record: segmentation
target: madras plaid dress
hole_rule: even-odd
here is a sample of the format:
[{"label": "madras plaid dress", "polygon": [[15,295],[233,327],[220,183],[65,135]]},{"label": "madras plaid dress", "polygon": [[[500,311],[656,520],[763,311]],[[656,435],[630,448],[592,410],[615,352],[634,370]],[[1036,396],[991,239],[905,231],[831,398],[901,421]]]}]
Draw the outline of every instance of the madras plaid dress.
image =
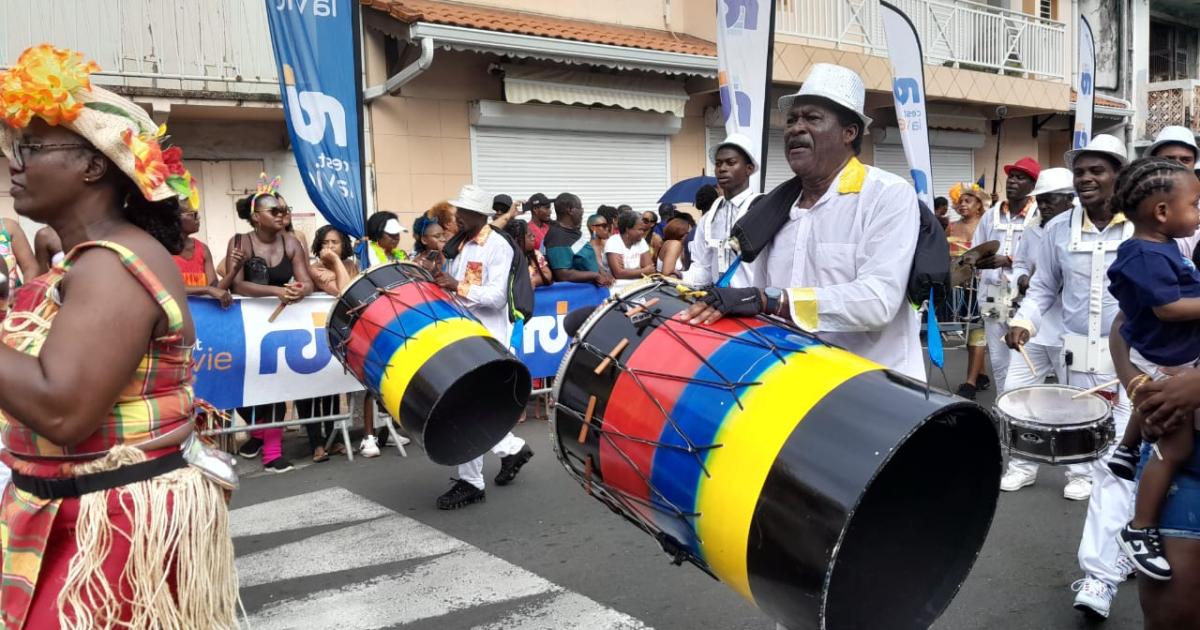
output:
[{"label": "madras plaid dress", "polygon": [[[168,334],[153,340],[114,406],[95,433],[73,447],[58,446],[0,412],[0,429],[5,445],[0,460],[22,474],[51,478],[72,476],[75,463],[100,456],[118,444],[139,444],[166,434],[190,421],[193,409],[191,346],[184,345],[182,309],[134,252],[108,240],[81,243],[70,252],[60,265],[17,290],[12,301],[12,309],[0,332],[0,342],[37,357],[59,309],[58,286],[82,251],[99,246],[117,254],[126,268],[156,300],[168,317]],[[7,485],[0,506],[0,549],[3,555],[0,576],[0,614],[5,628],[22,628],[37,582],[51,528],[63,500],[45,500]]]}]

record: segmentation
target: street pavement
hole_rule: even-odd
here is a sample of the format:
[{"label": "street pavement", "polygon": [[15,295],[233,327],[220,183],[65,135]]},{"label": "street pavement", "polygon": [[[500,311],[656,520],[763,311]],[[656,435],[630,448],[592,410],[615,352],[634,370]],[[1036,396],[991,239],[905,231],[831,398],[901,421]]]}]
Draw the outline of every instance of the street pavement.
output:
[{"label": "street pavement", "polygon": [[[305,628],[440,630],[583,630],[690,629],[773,630],[775,624],[731,591],[692,566],[674,566],[652,539],[585,494],[554,458],[546,421],[529,420],[515,430],[537,453],[512,486],[488,486],[486,502],[455,511],[437,511],[433,499],[448,488],[454,469],[431,464],[415,446],[404,459],[390,446],[380,458],[310,464],[301,434],[289,433],[285,445],[298,470],[279,475],[264,473],[257,464],[242,460],[243,488],[234,496],[232,524],[245,607],[254,630]],[[1002,497],[989,538],[960,593],[934,628],[1000,630],[1100,628],[1127,630],[1141,627],[1135,581],[1123,585],[1108,622],[1093,625],[1072,609],[1070,585],[1079,576],[1075,552],[1087,504],[1062,499],[1063,475],[1044,467],[1036,485]],[[961,351],[950,350],[948,372],[961,375]],[[491,454],[484,461],[489,482],[500,464]],[[863,606],[871,606],[871,593],[862,593]],[[979,400],[990,405],[990,391]]]}]

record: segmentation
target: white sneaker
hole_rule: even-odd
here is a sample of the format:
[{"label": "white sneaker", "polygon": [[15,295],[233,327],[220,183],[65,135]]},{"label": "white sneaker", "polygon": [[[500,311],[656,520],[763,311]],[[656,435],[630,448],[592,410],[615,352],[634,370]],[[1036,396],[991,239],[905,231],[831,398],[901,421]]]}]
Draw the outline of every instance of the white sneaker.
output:
[{"label": "white sneaker", "polygon": [[1036,480],[1036,473],[1032,473],[1016,469],[1008,469],[1002,477],[1000,487],[1001,491],[1013,492],[1025,487],[1033,485]]},{"label": "white sneaker", "polygon": [[1074,477],[1070,478],[1063,491],[1063,497],[1068,500],[1079,501],[1089,500],[1092,490],[1092,481],[1085,477]]},{"label": "white sneaker", "polygon": [[380,452],[375,435],[368,435],[363,438],[359,450],[363,457],[369,458],[380,457]]},{"label": "white sneaker", "polygon": [[1074,602],[1074,607],[1087,615],[1094,616],[1104,620],[1109,616],[1111,605],[1116,589],[1090,576],[1079,580],[1072,584],[1071,589],[1077,593]]}]

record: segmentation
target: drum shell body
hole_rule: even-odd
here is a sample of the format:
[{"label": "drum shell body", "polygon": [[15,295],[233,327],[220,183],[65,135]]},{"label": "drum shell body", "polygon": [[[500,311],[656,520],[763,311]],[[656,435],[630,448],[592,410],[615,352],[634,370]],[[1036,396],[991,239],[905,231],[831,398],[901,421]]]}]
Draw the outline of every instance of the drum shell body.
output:
[{"label": "drum shell body", "polygon": [[432,462],[448,465],[461,464],[485,453],[514,427],[528,399],[531,381],[528,370],[457,301],[430,280],[426,272],[412,264],[394,263],[371,268],[348,286],[331,310],[326,326],[331,350],[355,378],[380,399],[386,409],[426,451]]},{"label": "drum shell body", "polygon": [[1103,405],[1092,404],[1083,407],[1094,407],[1100,411],[1091,411],[1081,416],[1077,422],[1067,423],[1040,422],[1033,418],[1023,418],[1005,410],[1004,397],[1019,396],[1034,392],[1055,390],[1063,392],[1062,399],[1084,390],[1083,388],[1063,385],[1036,385],[1011,390],[1005,393],[993,408],[993,412],[1003,445],[1013,454],[1031,461],[1053,465],[1066,465],[1093,461],[1103,456],[1111,446],[1115,437],[1115,425],[1110,406],[1105,400]]},{"label": "drum shell body", "polygon": [[[969,571],[989,528],[996,503],[1001,466],[1000,449],[988,415],[982,409],[924,386],[797,330],[763,319],[726,318],[712,327],[698,328],[667,319],[688,306],[671,287],[654,287],[633,291],[599,309],[582,329],[560,368],[552,439],[562,464],[591,494],[657,538],[669,552],[710,572],[791,630],[854,627],[925,628],[943,611]],[[650,317],[627,317],[623,311],[651,298],[658,298]],[[614,366],[596,372],[603,357],[624,339],[629,340]],[[593,409],[588,432],[582,430],[588,406]],[[882,594],[865,606],[863,593]]]}]

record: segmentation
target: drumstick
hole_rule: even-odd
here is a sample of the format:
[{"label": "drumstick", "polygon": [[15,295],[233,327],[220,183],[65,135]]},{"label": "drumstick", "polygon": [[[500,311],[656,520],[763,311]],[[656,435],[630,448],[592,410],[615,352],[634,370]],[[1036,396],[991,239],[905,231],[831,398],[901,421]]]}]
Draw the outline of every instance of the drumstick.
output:
[{"label": "drumstick", "polygon": [[1039,374],[1027,353],[1024,347],[1024,344],[1020,344],[1017,348],[1020,354],[1026,363],[1031,373],[1035,376]]},{"label": "drumstick", "polygon": [[628,338],[623,338],[601,362],[594,370],[594,374],[599,375],[605,370],[614,359],[621,354],[629,342]]},{"label": "drumstick", "polygon": [[1071,397],[1072,400],[1080,398],[1087,395],[1094,394],[1100,391],[1116,385],[1120,385],[1120,379],[1114,379],[1112,380],[1080,392]]},{"label": "drumstick", "polygon": [[659,298],[655,297],[647,301],[643,304],[639,304],[630,309],[626,312],[626,316],[630,318],[654,306],[659,302]]},{"label": "drumstick", "polygon": [[[273,323],[282,312],[288,303],[281,300],[280,304],[276,308],[269,317],[268,320],[269,323]],[[299,283],[294,283],[290,286],[297,288],[303,285]]]},{"label": "drumstick", "polygon": [[580,431],[578,437],[578,441],[581,445],[585,443],[588,435],[590,424],[595,408],[597,401],[596,395],[591,395],[589,398],[588,404]]}]

